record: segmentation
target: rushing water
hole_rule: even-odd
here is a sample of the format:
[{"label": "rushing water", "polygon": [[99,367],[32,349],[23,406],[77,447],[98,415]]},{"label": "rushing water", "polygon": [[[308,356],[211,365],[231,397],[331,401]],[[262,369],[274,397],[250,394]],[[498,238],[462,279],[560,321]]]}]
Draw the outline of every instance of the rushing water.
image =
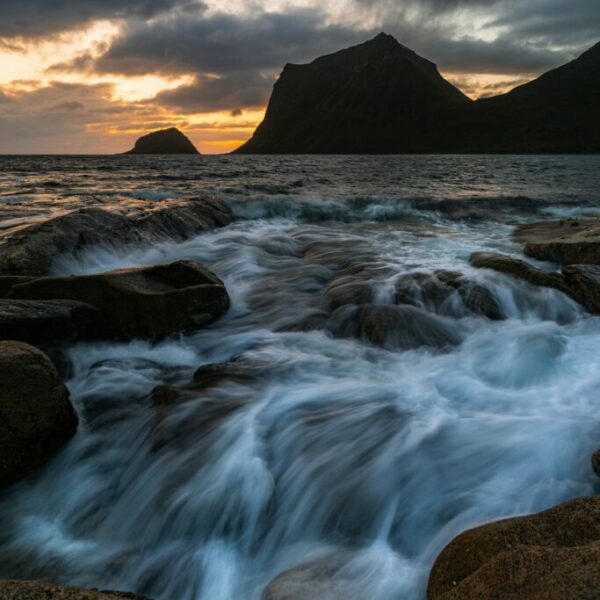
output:
[{"label": "rushing water", "polygon": [[[13,487],[0,498],[0,575],[36,578],[143,593],[158,600],[257,600],[268,581],[288,568],[341,549],[345,563],[335,576],[346,585],[343,599],[397,600],[423,596],[430,565],[443,546],[461,530],[495,518],[536,511],[595,490],[588,455],[600,445],[600,423],[598,418],[600,319],[588,316],[566,296],[467,265],[470,252],[487,249],[519,253],[509,234],[514,223],[567,215],[600,214],[600,157],[197,157],[181,159],[123,157],[0,158],[0,212],[6,232],[64,210],[93,205],[131,213],[189,197],[215,196],[229,201],[237,218],[232,225],[181,243],[165,243],[149,248],[100,248],[56,259],[56,273],[89,273],[119,267],[193,258],[205,263],[225,281],[233,301],[229,315],[206,329],[153,344],[146,342],[77,344],[66,349],[73,366],[68,385],[82,422],[76,437],[38,474]],[[297,326],[323,307],[325,287],[344,269],[370,279],[378,303],[390,302],[394,282],[400,274],[441,268],[461,271],[490,288],[506,319],[498,322],[475,316],[443,317],[461,343],[452,348],[388,351],[349,339],[335,339],[319,328],[307,332]],[[199,365],[234,359],[251,366],[252,378],[225,380],[173,409],[159,422],[149,395],[156,384],[186,384]],[[207,400],[243,405],[207,429],[202,419]]]}]

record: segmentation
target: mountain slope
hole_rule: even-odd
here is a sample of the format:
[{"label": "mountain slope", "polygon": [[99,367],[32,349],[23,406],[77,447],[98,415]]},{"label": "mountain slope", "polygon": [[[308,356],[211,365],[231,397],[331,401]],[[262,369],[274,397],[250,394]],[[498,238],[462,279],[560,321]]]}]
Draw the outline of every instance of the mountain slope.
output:
[{"label": "mountain slope", "polygon": [[391,152],[423,149],[422,131],[430,127],[440,112],[454,106],[470,104],[470,100],[457,89],[441,77],[435,65],[397,42],[393,37],[382,33],[368,42],[317,59],[306,65],[287,64],[274,88],[264,119],[251,139],[237,151],[247,153],[324,153]]}]

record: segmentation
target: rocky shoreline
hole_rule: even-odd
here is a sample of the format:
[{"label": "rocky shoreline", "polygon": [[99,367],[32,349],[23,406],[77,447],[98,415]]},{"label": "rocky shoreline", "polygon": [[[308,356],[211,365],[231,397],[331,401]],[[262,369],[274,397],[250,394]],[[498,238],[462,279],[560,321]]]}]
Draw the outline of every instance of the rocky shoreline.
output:
[{"label": "rocky shoreline", "polygon": [[[136,337],[157,340],[177,332],[197,329],[227,314],[230,300],[222,280],[198,262],[186,261],[79,276],[59,277],[51,275],[53,261],[63,253],[79,253],[99,245],[129,246],[173,239],[180,240],[231,223],[231,211],[221,202],[196,200],[133,219],[98,209],[80,210],[19,231],[0,243],[0,371],[3,383],[0,393],[0,488],[9,485],[35,471],[76,433],[77,417],[58,372],[44,351],[50,352],[54,343],[81,340],[127,340]],[[459,535],[440,555],[431,572],[427,597],[433,600],[460,598],[591,598],[599,587],[597,545],[600,538],[598,498],[582,498],[542,513],[491,523]],[[445,319],[475,314],[495,321],[506,318],[490,290],[462,273],[452,271],[418,272],[396,278],[392,304],[378,304],[367,272],[341,263],[336,275],[327,285],[320,310],[290,327],[296,330],[324,329],[335,337],[359,339],[367,344],[396,351],[427,346],[439,348],[460,344],[461,338],[447,327]],[[563,264],[560,271],[546,270],[506,254],[476,253],[470,257],[471,266],[493,270],[537,285],[563,291],[592,314],[600,314],[600,220],[587,219],[536,223],[516,228],[514,238],[524,245],[525,256]],[[237,361],[199,367],[189,385],[157,387],[152,394],[155,423],[154,449],[187,432],[171,429],[165,417],[170,407],[203,394],[222,380],[242,382],[260,377],[261,365]],[[265,600],[300,600],[308,589],[323,598],[351,598],[351,592],[338,582],[334,588],[328,582],[346,559],[336,556],[282,572],[265,590]],[[33,582],[0,581],[0,596],[10,598],[88,599],[141,598],[135,595],[84,590]],[[186,426],[204,431],[244,406],[243,398],[226,404],[208,396]],[[330,249],[311,248],[306,257],[316,263],[331,255]]]}]

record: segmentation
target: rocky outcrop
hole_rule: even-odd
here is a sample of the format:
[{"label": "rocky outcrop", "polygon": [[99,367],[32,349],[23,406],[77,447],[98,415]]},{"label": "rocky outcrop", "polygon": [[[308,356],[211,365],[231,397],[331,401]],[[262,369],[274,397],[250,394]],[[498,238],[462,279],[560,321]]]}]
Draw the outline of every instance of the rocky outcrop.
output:
[{"label": "rocky outcrop", "polygon": [[378,305],[368,304],[364,305],[345,305],[334,311],[327,325],[327,329],[336,337],[357,339],[385,349],[395,351],[408,350],[426,346],[440,349],[459,344],[462,339],[455,322],[433,315],[413,306]]},{"label": "rocky outcrop", "polygon": [[431,273],[416,272],[404,275],[398,278],[396,282],[396,303],[401,304],[407,304],[416,306],[437,314],[459,318],[470,315],[481,315],[493,320],[501,320],[503,315],[499,305],[493,295],[486,287],[471,280],[461,273],[452,271],[440,270]]},{"label": "rocky outcrop", "polygon": [[389,35],[381,34],[370,41],[317,59],[306,65],[286,65],[274,87],[264,119],[250,140],[236,151],[243,153],[407,153],[430,152],[463,153],[600,152],[600,43],[575,60],[511,91],[496,97],[471,101],[441,76],[435,65],[402,45]]},{"label": "rocky outcrop", "polygon": [[535,285],[557,289],[570,296],[592,314],[600,314],[600,267],[595,265],[571,265],[563,268],[561,272],[551,272],[543,271],[522,260],[513,258],[507,255],[479,252],[471,255],[470,261],[473,266],[480,268],[488,268],[517,277]]},{"label": "rocky outcrop", "polygon": [[362,592],[357,590],[356,581],[344,575],[343,568],[347,564],[349,557],[348,553],[338,552],[305,563],[285,571],[269,583],[260,600],[306,600],[310,599],[319,600],[363,600]]},{"label": "rocky outcrop", "polygon": [[0,241],[0,274],[38,276],[49,274],[54,260],[62,254],[79,252],[92,246],[124,246],[136,244],[150,244],[166,240],[181,241],[205,231],[229,224],[232,218],[231,210],[223,203],[218,201],[192,200],[180,205],[161,208],[135,218],[95,208],[81,209],[20,230]]},{"label": "rocky outcrop", "polygon": [[124,154],[200,154],[191,141],[182,133],[176,128],[169,128],[150,133],[139,138],[135,143],[134,148]]},{"label": "rocky outcrop", "polygon": [[8,580],[0,580],[0,597],[4,600],[150,600],[132,593],[123,592],[90,590],[77,587],[59,585],[36,581]]},{"label": "rocky outcrop", "polygon": [[462,533],[445,548],[435,562],[430,576],[427,595],[428,600],[463,600],[484,598],[502,600],[520,600],[526,598],[543,598],[547,600],[576,600],[597,598],[600,587],[600,496],[575,500],[538,514],[499,521]]},{"label": "rocky outcrop", "polygon": [[600,265],[600,219],[567,219],[556,221],[550,221],[521,225],[515,230],[514,235],[515,240],[524,243],[524,253],[533,258],[565,264],[591,264]]},{"label": "rocky outcrop", "polygon": [[68,398],[68,391],[60,381],[56,370],[48,358],[39,350],[24,343],[13,341],[0,341],[0,488],[24,477],[46,462],[51,455],[74,435],[78,420]]},{"label": "rocky outcrop", "polygon": [[0,340],[16,340],[36,344],[63,341],[83,340],[95,338],[100,334],[99,323],[101,317],[98,310],[87,303],[69,300],[53,300],[49,301],[6,299],[0,299]]},{"label": "rocky outcrop", "polygon": [[37,278],[12,287],[7,295],[8,300],[29,300],[42,301],[66,299],[86,303],[96,308],[101,318],[99,325],[100,335],[111,338],[128,339],[134,337],[162,338],[175,332],[197,328],[216,319],[226,312],[229,306],[229,298],[223,283],[211,272],[195,261],[179,261],[165,265],[124,269],[91,275],[81,276]]}]

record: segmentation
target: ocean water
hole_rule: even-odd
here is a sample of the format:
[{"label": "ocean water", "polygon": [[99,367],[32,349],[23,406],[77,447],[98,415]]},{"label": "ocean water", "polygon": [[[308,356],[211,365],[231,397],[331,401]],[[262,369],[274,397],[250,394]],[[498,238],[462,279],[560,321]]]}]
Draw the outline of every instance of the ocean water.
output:
[{"label": "ocean water", "polygon": [[[462,530],[497,518],[534,512],[599,490],[588,457],[600,444],[600,421],[598,417],[600,322],[558,291],[540,288],[467,264],[470,252],[488,250],[520,255],[510,233],[516,223],[561,217],[600,214],[600,157],[471,156],[371,157],[244,157],[0,157],[0,227],[5,235],[31,223],[86,205],[134,213],[195,197],[217,197],[228,202],[237,218],[230,226],[180,243],[166,241],[152,247],[95,247],[75,256],[55,257],[56,274],[90,273],[125,266],[198,259],[223,278],[233,300],[229,314],[208,328],[155,343],[80,343],[64,348],[73,366],[67,384],[82,421],[77,435],[44,469],[0,495],[0,576],[44,579],[98,588],[134,591],[159,600],[258,600],[268,582],[286,569],[311,561],[341,560],[334,574],[342,598],[384,600],[423,598],[429,570],[440,549]],[[323,308],[326,287],[342,273],[371,284],[378,304],[391,303],[395,281],[405,273],[458,270],[490,289],[505,318],[498,322],[454,310],[439,316],[460,343],[448,348],[381,349],[353,339],[335,339],[325,329],[299,327]],[[149,396],[159,384],[186,384],[199,365],[241,360],[256,373],[251,379],[224,381],[162,415],[157,415]],[[242,406],[206,428],[206,401]]]}]

